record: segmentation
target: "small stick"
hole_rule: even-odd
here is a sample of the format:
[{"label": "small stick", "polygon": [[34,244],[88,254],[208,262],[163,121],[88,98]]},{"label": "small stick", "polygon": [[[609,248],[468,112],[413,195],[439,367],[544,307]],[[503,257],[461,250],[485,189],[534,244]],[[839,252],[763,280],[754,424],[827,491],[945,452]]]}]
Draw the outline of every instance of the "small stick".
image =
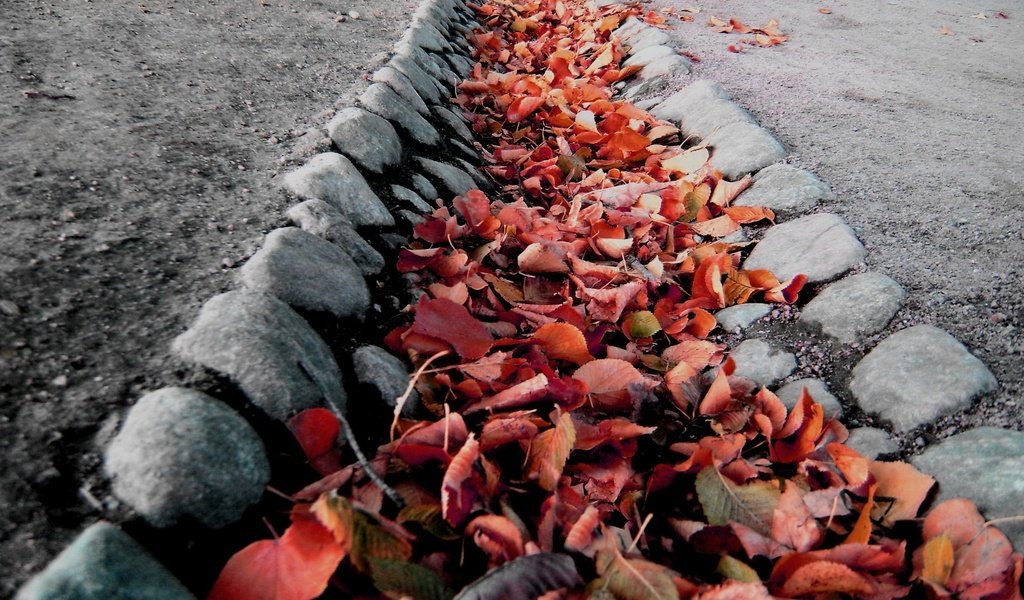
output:
[{"label": "small stick", "polygon": [[389,433],[391,441],[394,441],[400,415],[414,388],[417,381],[423,374],[430,363],[437,359],[449,354],[449,351],[445,350],[437,353],[430,357],[413,373],[403,394],[396,398],[396,403],[394,411],[394,416]]}]

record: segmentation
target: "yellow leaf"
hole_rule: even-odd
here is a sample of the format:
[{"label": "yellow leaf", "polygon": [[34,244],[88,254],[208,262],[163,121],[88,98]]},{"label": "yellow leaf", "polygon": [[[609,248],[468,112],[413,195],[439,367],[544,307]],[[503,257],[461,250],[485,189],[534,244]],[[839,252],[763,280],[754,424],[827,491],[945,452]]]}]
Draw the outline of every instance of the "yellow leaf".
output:
[{"label": "yellow leaf", "polygon": [[945,587],[948,581],[954,565],[954,549],[951,539],[943,533],[927,541],[923,547],[923,565],[922,578],[929,581]]},{"label": "yellow leaf", "polygon": [[709,150],[703,149],[691,150],[683,153],[663,161],[661,165],[663,169],[689,174],[697,171],[706,163],[709,157]]}]

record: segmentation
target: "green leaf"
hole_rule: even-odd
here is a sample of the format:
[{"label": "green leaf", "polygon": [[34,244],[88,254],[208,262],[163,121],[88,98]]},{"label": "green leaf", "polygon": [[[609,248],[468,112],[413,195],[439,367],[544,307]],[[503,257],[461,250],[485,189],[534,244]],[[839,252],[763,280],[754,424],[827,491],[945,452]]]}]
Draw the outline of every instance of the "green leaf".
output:
[{"label": "green leaf", "polygon": [[776,483],[768,481],[757,481],[743,485],[738,485],[722,476],[714,466],[708,466],[701,470],[696,479],[696,491],[708,522],[712,525],[725,525],[732,521],[746,526],[765,536],[770,538],[773,513],[782,495]]},{"label": "green leaf", "polygon": [[587,587],[592,589],[591,597],[604,592],[609,592],[618,600],[679,600],[678,591],[672,578],[673,571],[661,565],[641,559],[625,558],[618,550],[600,551],[595,560],[598,573],[602,576]]},{"label": "green leaf", "polygon": [[651,311],[638,311],[633,313],[629,317],[629,333],[632,338],[645,338],[653,335],[662,329],[657,317]]},{"label": "green leaf", "polygon": [[760,577],[754,569],[742,561],[728,555],[723,555],[717,567],[717,572],[727,579],[736,580],[741,582],[750,583],[761,582]]},{"label": "green leaf", "polygon": [[453,529],[443,517],[441,504],[423,504],[403,507],[399,513],[397,519],[399,523],[413,522],[418,524],[428,533],[440,539],[450,541],[461,538],[461,535]]},{"label": "green leaf", "polygon": [[450,600],[453,594],[436,573],[418,564],[394,560],[371,558],[370,562],[374,584],[380,591],[393,598],[410,597],[416,600]]}]

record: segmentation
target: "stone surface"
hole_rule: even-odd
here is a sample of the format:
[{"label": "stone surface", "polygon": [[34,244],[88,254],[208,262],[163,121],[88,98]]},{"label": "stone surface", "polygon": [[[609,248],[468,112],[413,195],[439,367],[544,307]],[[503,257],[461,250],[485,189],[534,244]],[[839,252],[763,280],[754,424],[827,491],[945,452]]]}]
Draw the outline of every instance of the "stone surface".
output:
[{"label": "stone surface", "polygon": [[646,65],[654,60],[668,56],[676,55],[676,51],[672,47],[664,45],[649,46],[633,54],[622,64],[627,67],[635,65]]},{"label": "stone surface", "polygon": [[724,330],[730,332],[749,327],[752,323],[770,313],[771,308],[768,304],[760,303],[749,303],[745,304],[735,305],[718,311],[715,315],[719,325]]},{"label": "stone surface", "polygon": [[101,521],[87,528],[41,572],[20,589],[14,600],[194,600],[194,596],[147,551],[119,528],[109,523]]},{"label": "stone surface", "polygon": [[417,93],[426,103],[433,104],[439,103],[443,97],[442,91],[430,75],[411,58],[397,55],[390,58],[388,65],[405,75]]},{"label": "stone surface", "polygon": [[690,61],[685,57],[678,55],[670,55],[655,59],[646,64],[636,76],[642,80],[646,80],[660,77],[684,75],[690,73],[692,66]]},{"label": "stone surface", "polygon": [[883,274],[875,272],[867,272],[847,277],[828,286],[806,305],[801,314],[800,322],[815,326],[820,326],[823,332],[844,343],[854,342],[884,329],[899,310],[906,297],[906,292],[898,283]]},{"label": "stone surface", "polygon": [[[936,502],[959,497],[968,498],[976,504],[987,519],[1021,516],[1024,505],[1024,433],[993,427],[981,427],[946,438],[910,460],[917,468],[935,477],[939,484],[939,491]],[[997,525],[1009,536],[1018,552],[1024,546],[1024,521],[1012,521]]]},{"label": "stone surface", "polygon": [[321,200],[307,200],[288,209],[286,215],[291,221],[304,230],[332,242],[348,254],[358,267],[363,275],[374,275],[380,273],[386,264],[382,255],[352,228],[350,221],[334,207]]},{"label": "stone surface", "polygon": [[426,117],[430,114],[429,109],[423,98],[419,94],[408,76],[391,66],[385,65],[373,73],[372,80],[373,82],[386,84],[394,90],[414,108],[417,112]]},{"label": "stone surface", "polygon": [[[375,346],[363,346],[354,353],[352,358],[354,371],[360,384],[373,387],[387,406],[393,410],[396,405],[396,399],[403,395],[408,385],[410,375],[404,363],[386,350]],[[414,389],[405,403],[402,412],[404,416],[410,417],[414,414],[419,403],[419,395]]]},{"label": "stone surface", "polygon": [[437,52],[446,52],[451,51],[451,47],[445,38],[437,28],[435,28],[429,19],[414,19],[410,26],[404,31],[401,41],[417,45],[425,50]]},{"label": "stone surface", "polygon": [[491,180],[485,175],[483,171],[465,159],[459,158],[454,159],[462,166],[466,173],[470,175],[479,189],[486,191],[492,190],[494,186]]},{"label": "stone surface", "polygon": [[439,197],[439,194],[436,188],[426,177],[419,173],[411,173],[410,177],[410,181],[415,191],[423,197],[426,202],[431,203]]},{"label": "stone surface", "polygon": [[450,110],[444,107],[435,105],[430,109],[436,120],[444,124],[454,131],[460,138],[472,144],[474,138],[472,131],[463,119]]},{"label": "stone surface", "polygon": [[417,211],[422,214],[428,214],[433,212],[433,207],[423,200],[421,196],[415,192],[402,186],[396,184],[391,186],[392,195],[403,204]]},{"label": "stone surface", "polygon": [[379,198],[372,191],[366,181],[349,159],[338,153],[323,153],[312,158],[304,166],[285,175],[283,185],[290,192],[304,199],[321,199],[331,204],[346,216],[355,226],[390,226],[394,224],[393,218]]},{"label": "stone surface", "polygon": [[769,269],[781,280],[786,280],[799,273],[806,274],[810,283],[830,281],[848,271],[861,262],[866,255],[866,250],[851,230],[838,215],[823,213],[810,215],[769,228],[743,265],[744,269]]},{"label": "stone surface", "polygon": [[451,165],[422,157],[415,157],[413,161],[426,173],[439,181],[444,190],[448,192],[449,197],[443,198],[449,203],[455,195],[462,195],[472,189],[479,188],[472,177],[464,171]]},{"label": "stone surface", "polygon": [[770,344],[761,339],[748,339],[739,344],[730,354],[736,364],[734,375],[748,379],[761,386],[769,386],[784,378],[794,371],[796,367],[796,360],[793,354],[780,350],[772,348]]},{"label": "stone surface", "polygon": [[310,311],[330,313],[338,318],[354,318],[362,320],[370,303],[370,295],[361,271],[352,258],[337,246],[317,236],[294,227],[285,227],[273,231],[266,236],[263,247],[244,264],[239,273],[240,282],[248,288],[268,293],[296,308]]},{"label": "stone surface", "polygon": [[702,139],[707,139],[724,127],[738,123],[756,125],[754,118],[746,111],[732,101],[714,97],[710,97],[700,103],[691,111],[678,121],[682,130],[688,135],[696,136]]},{"label": "stone surface", "polygon": [[392,125],[385,119],[358,107],[349,107],[338,113],[328,124],[328,133],[339,150],[358,165],[375,173],[383,173],[386,168],[397,164],[401,161],[402,147],[400,138]]},{"label": "stone surface", "polygon": [[773,210],[779,218],[788,218],[806,213],[820,201],[834,199],[835,195],[827,185],[810,172],[782,163],[768,166],[757,173],[753,178],[754,184],[742,193],[734,200],[733,205],[740,206],[764,206]]},{"label": "stone surface", "polygon": [[464,78],[468,78],[472,71],[474,63],[469,59],[457,54],[446,54],[445,58],[458,75]]},{"label": "stone surface", "polygon": [[671,43],[671,38],[664,32],[659,29],[652,27],[646,27],[639,30],[634,34],[629,36],[627,43],[630,47],[630,54],[636,53],[648,47],[659,45],[666,45]]},{"label": "stone surface", "polygon": [[784,147],[766,130],[752,123],[734,122],[717,129],[704,140],[713,148],[710,164],[730,179],[737,179],[748,173],[756,171],[783,159],[787,155]]},{"label": "stone surface", "polygon": [[899,450],[899,446],[885,430],[871,427],[861,427],[850,430],[846,445],[855,450],[869,459],[876,459],[879,455],[894,453]]},{"label": "stone surface", "polygon": [[439,134],[431,124],[414,110],[412,106],[390,87],[383,84],[376,83],[369,86],[359,99],[359,103],[368,110],[395,123],[414,140],[422,144],[430,146],[437,144],[440,140]]},{"label": "stone surface", "polygon": [[850,389],[863,410],[876,413],[892,422],[896,430],[905,431],[932,421],[946,412],[967,407],[976,396],[993,390],[998,386],[995,378],[983,363],[975,357],[958,341],[943,330],[927,325],[920,325],[897,332],[879,344],[854,368]]},{"label": "stone surface", "polygon": [[130,410],[121,429],[107,450],[105,460],[105,472],[112,478],[114,495],[130,505],[149,522],[158,527],[168,527],[190,516],[208,527],[219,528],[237,520],[248,507],[258,502],[270,477],[270,467],[260,438],[244,419],[220,401],[193,390],[170,386],[145,395]]},{"label": "stone surface", "polygon": [[320,405],[325,396],[343,411],[346,399],[340,372],[329,348],[308,324],[286,304],[267,294],[244,290],[224,293],[206,301],[193,325],[173,341],[172,350],[181,359],[220,372],[234,380],[252,403],[277,420],[283,421],[302,410]]},{"label": "stone surface", "polygon": [[823,407],[825,418],[837,418],[842,417],[843,411],[841,403],[829,390],[825,382],[818,379],[809,378],[792,381],[782,386],[776,393],[788,409],[792,409],[800,400],[804,387],[815,401]]},{"label": "stone surface", "polygon": [[651,114],[660,119],[680,123],[689,116],[698,114],[704,111],[708,102],[716,99],[730,101],[729,95],[719,83],[708,80],[698,80],[691,83],[681,90],[673,94],[651,109]]}]

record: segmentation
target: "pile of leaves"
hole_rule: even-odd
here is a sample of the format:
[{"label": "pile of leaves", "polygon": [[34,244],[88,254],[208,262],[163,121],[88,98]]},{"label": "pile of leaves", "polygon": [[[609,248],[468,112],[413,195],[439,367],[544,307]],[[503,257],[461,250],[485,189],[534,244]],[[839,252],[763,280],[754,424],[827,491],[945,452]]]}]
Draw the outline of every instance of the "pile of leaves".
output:
[{"label": "pile of leaves", "polygon": [[897,598],[921,591],[935,597],[1018,598],[1022,560],[1001,532],[987,525],[967,500],[949,501],[918,518],[935,481],[907,464],[870,461],[843,444],[848,432],[805,393],[791,411],[771,392],[735,376],[725,347],[707,339],[716,325],[714,310],[753,299],[793,303],[806,278],[780,281],[767,271],[739,268],[747,244],[726,240],[744,224],[773,220],[770,209],[730,206],[750,180],[728,181],[709,164],[709,149],[684,142],[678,129],[613,96],[613,86],[636,71],[621,67],[624,49],[613,32],[638,7],[601,9],[574,0],[535,0],[521,4],[499,1],[472,7],[489,30],[472,36],[477,62],[471,77],[459,86],[457,100],[490,157],[489,171],[502,187],[490,195],[476,189],[442,206],[415,228],[413,244],[401,252],[397,268],[416,277],[422,296],[384,342],[413,362],[422,420],[398,418],[409,393],[399,399],[391,435],[367,463],[342,466],[336,419],[323,408],[301,413],[290,425],[322,479],[295,494],[290,526],[281,535],[249,545],[228,561],[209,597],[313,599],[330,587],[343,596],[423,599],[467,598],[703,598],[836,597]]}]

